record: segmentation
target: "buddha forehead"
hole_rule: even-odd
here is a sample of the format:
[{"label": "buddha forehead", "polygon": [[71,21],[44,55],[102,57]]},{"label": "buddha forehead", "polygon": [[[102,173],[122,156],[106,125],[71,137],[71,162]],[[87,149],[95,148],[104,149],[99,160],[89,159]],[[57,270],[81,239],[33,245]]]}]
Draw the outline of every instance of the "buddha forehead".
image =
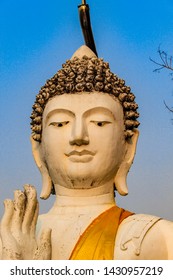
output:
[{"label": "buddha forehead", "polygon": [[64,112],[62,113],[68,112],[72,113],[75,117],[76,115],[80,116],[86,116],[84,115],[95,113],[107,115],[112,118],[115,119],[121,119],[123,123],[123,110],[122,106],[119,101],[115,96],[108,94],[100,92],[94,92],[90,93],[86,92],[85,92],[80,93],[66,94],[58,95],[49,100],[44,110],[43,117],[43,123],[44,123],[46,119],[54,113],[59,112]]}]

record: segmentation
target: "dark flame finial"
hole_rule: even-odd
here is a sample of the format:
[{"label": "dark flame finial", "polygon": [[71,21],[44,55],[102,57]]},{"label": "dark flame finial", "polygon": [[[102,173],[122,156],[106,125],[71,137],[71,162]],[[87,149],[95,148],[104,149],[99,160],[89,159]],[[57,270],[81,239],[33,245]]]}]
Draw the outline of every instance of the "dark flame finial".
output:
[{"label": "dark flame finial", "polygon": [[82,0],[82,4],[78,6],[80,21],[81,26],[85,42],[86,46],[88,46],[98,57],[96,48],[92,31],[90,17],[89,7],[88,3],[87,5],[85,0]]}]

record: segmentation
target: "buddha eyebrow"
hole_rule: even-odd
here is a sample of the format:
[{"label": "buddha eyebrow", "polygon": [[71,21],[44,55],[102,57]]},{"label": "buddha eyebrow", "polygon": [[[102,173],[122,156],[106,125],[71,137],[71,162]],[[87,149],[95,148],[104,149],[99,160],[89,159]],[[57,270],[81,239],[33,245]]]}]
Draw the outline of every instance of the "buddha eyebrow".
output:
[{"label": "buddha eyebrow", "polygon": [[46,120],[45,118],[46,122],[47,122],[50,117],[54,114],[59,113],[64,113],[71,116],[75,116],[75,114],[71,111],[67,109],[66,109],[58,108],[60,109],[55,109],[51,111],[46,115]]},{"label": "buddha eyebrow", "polygon": [[100,107],[95,107],[88,110],[84,112],[84,115],[88,115],[94,113],[92,114],[97,113],[104,113],[102,114],[107,115],[115,120],[115,117],[112,111],[105,107],[99,106]]}]

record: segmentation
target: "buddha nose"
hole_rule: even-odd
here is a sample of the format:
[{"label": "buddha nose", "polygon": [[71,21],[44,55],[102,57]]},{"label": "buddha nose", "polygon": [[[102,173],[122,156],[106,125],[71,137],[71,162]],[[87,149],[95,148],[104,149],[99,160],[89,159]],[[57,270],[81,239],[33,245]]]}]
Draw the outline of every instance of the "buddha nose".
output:
[{"label": "buddha nose", "polygon": [[88,130],[87,132],[86,122],[85,124],[84,120],[78,119],[76,119],[72,128],[71,136],[70,141],[69,140],[70,145],[75,145],[79,146],[84,145],[88,145],[89,143]]}]

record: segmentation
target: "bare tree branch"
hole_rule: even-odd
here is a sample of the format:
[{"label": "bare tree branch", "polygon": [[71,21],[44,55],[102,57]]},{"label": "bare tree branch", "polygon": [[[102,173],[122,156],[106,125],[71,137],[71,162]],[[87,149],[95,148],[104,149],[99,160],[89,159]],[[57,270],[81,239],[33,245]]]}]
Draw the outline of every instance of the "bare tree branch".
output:
[{"label": "bare tree branch", "polygon": [[173,109],[172,109],[167,105],[165,101],[164,102],[165,106],[169,111],[173,113]]},{"label": "bare tree branch", "polygon": [[[151,61],[155,64],[161,67],[154,69],[154,72],[158,72],[163,69],[164,69],[164,68],[169,70],[172,71],[173,71],[172,60],[173,60],[173,56],[169,56],[166,52],[161,50],[159,46],[158,51],[158,53],[161,61],[159,61],[159,62],[155,60],[150,57],[150,61]],[[173,74],[172,72],[171,75]]]},{"label": "bare tree branch", "polygon": [[[160,47],[159,45],[158,52],[160,60],[161,61],[157,61],[151,58],[151,57],[149,58],[151,62],[153,62],[155,65],[160,66],[156,68],[152,71],[155,72],[159,72],[163,69],[166,69],[170,71],[170,75],[172,75],[173,77],[173,63],[172,65],[173,60],[173,56],[171,54],[171,56],[169,55],[164,51],[160,49]],[[173,112],[173,108],[171,108],[167,105],[165,101],[164,102],[165,106],[172,114]]]}]

